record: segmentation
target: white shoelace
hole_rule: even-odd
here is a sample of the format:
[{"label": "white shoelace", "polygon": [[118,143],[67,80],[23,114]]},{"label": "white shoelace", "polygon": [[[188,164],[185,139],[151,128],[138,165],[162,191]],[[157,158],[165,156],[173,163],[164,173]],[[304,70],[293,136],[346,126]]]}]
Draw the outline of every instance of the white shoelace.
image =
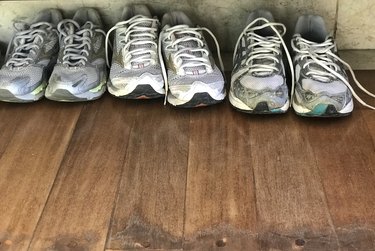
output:
[{"label": "white shoelace", "polygon": [[[31,53],[32,54],[36,55],[38,50],[40,49],[40,45],[43,44],[44,40],[43,36],[47,34],[47,32],[53,29],[52,24],[45,22],[37,22],[39,23],[32,24],[29,29],[23,31],[17,32],[11,43],[13,44],[13,52],[6,64],[7,67],[20,67],[27,66],[35,60],[31,57]],[[6,55],[7,59],[10,52],[10,47],[9,45]]]},{"label": "white shoelace", "polygon": [[63,60],[63,65],[70,67],[84,66],[88,60],[89,52],[91,49],[91,39],[94,32],[98,32],[106,36],[106,33],[102,30],[97,28],[92,22],[88,21],[82,27],[74,20],[67,19],[60,22],[57,28],[60,34],[60,40],[63,40],[65,45]]},{"label": "white shoelace", "polygon": [[[270,22],[265,18],[261,17],[254,20],[244,28],[237,41],[235,47],[233,57],[233,62],[235,61],[235,57],[237,53],[238,47],[243,36],[246,36],[248,40],[253,40],[253,42],[249,45],[247,49],[254,48],[249,54],[247,59],[245,63],[248,68],[248,72],[251,73],[255,72],[258,73],[271,73],[278,70],[275,66],[280,61],[274,54],[280,54],[280,43],[283,47],[288,61],[291,74],[292,84],[291,89],[292,87],[291,93],[294,94],[295,85],[293,63],[290,55],[286,45],[282,37],[286,31],[286,27],[281,23]],[[268,27],[271,28],[275,33],[277,37],[271,36],[267,37],[263,37],[256,34],[255,31],[263,29]],[[253,64],[254,60],[263,60],[266,59],[272,62],[271,64],[263,64],[261,63]],[[282,32],[280,33],[277,29],[277,27],[282,27]],[[261,25],[256,24],[259,22],[265,22]],[[293,103],[291,101],[290,105]]]},{"label": "white shoelace", "polygon": [[[177,25],[172,27],[165,30],[166,36],[164,39],[170,40],[173,34],[176,37],[181,36],[180,38],[176,38],[169,46],[178,52],[174,54],[172,59],[175,63],[177,59],[181,59],[183,63],[178,68],[197,67],[207,67],[211,68],[211,64],[208,58],[203,57],[204,54],[208,56],[210,52],[204,48],[205,44],[203,37],[200,31],[206,31],[213,39],[215,43],[217,51],[219,61],[221,69],[224,75],[224,67],[221,56],[220,51],[220,47],[216,38],[212,32],[208,29],[204,27],[191,28],[187,25]],[[158,50],[160,63],[162,70],[163,77],[165,85],[165,92],[166,92],[164,104],[166,104],[166,102],[168,91],[168,79],[166,67],[165,68],[162,52],[162,36],[159,36]],[[196,42],[198,46],[193,48],[186,46],[182,44],[188,42]],[[200,52],[202,56],[197,56]],[[178,46],[182,46],[181,50]]]},{"label": "white shoelace", "polygon": [[371,97],[375,97],[375,95],[364,88],[356,78],[354,72],[350,66],[350,65],[340,58],[332,51],[336,46],[335,41],[331,38],[326,39],[326,41],[322,43],[318,43],[312,42],[297,36],[292,41],[292,46],[293,50],[301,55],[301,59],[308,58],[307,62],[302,66],[303,68],[307,67],[312,64],[316,64],[326,70],[326,71],[315,69],[310,68],[306,75],[312,76],[316,79],[324,82],[330,79],[338,79],[342,81],[349,89],[357,101],[364,106],[375,110],[375,107],[372,106],[363,101],[356,93],[346,78],[337,71],[341,68],[336,62],[341,62],[350,72],[356,85],[364,92]]},{"label": "white shoelace", "polygon": [[[132,64],[143,65],[147,63],[152,63],[152,55],[156,54],[155,50],[152,49],[153,45],[156,49],[157,45],[156,41],[158,28],[151,26],[156,22],[159,27],[159,21],[155,18],[149,18],[141,15],[137,15],[126,21],[119,22],[113,27],[109,30],[107,34],[105,43],[106,47],[106,61],[109,68],[110,66],[109,57],[108,53],[109,35],[115,30],[119,29],[123,29],[123,31],[119,32],[119,36],[122,38],[119,42],[122,47],[122,55],[124,64]],[[148,27],[148,23],[151,23],[150,27]]]}]

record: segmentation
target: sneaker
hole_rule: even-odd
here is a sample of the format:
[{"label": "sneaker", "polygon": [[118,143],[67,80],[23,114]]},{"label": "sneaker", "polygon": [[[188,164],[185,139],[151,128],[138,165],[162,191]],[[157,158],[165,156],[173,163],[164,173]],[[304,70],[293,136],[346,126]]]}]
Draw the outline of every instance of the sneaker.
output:
[{"label": "sneaker", "polygon": [[353,96],[362,104],[373,109],[375,108],[365,103],[354,91],[350,85],[344,69],[344,65],[350,70],[358,87],[371,96],[375,96],[362,87],[356,79],[352,70],[349,65],[338,57],[336,44],[333,37],[327,33],[325,23],[322,17],[311,15],[300,16],[297,22],[295,29],[295,34],[292,40],[292,46],[294,54],[294,58],[296,82],[296,86],[293,99],[293,107],[297,115],[313,117],[332,117],[349,115],[353,109]]},{"label": "sneaker", "polygon": [[158,52],[163,54],[167,70],[164,69],[164,65],[162,65],[167,90],[170,89],[166,99],[171,105],[182,107],[192,107],[212,105],[222,101],[225,97],[226,93],[224,85],[224,78],[222,73],[216,65],[202,33],[202,31],[206,31],[212,36],[215,41],[222,70],[224,72],[223,66],[220,55],[220,50],[216,39],[212,33],[206,28],[199,27],[195,28],[189,18],[182,12],[172,12],[164,15],[162,21],[162,28],[159,41],[161,45]]},{"label": "sneaker", "polygon": [[165,97],[164,83],[158,53],[158,32],[160,24],[157,17],[152,17],[148,8],[144,5],[132,5],[134,6],[125,7],[122,16],[123,21],[119,22],[112,28],[108,31],[106,40],[107,42],[111,32],[115,30],[115,36],[113,49],[112,66],[107,66],[111,68],[108,85],[108,90],[113,96],[130,99],[144,99]]},{"label": "sneaker", "polygon": [[[229,101],[234,108],[247,113],[260,114],[266,114],[285,113],[288,109],[290,104],[289,99],[282,53],[282,46],[286,52],[289,61],[292,66],[291,59],[286,46],[282,38],[286,31],[285,25],[278,23],[274,23],[274,19],[270,11],[258,10],[249,14],[246,27],[240,35],[237,41],[234,52],[233,61],[234,68],[232,72],[231,85],[229,96]],[[277,28],[281,27],[281,33]]]},{"label": "sneaker", "polygon": [[58,29],[60,37],[60,50],[57,63],[49,80],[45,95],[48,99],[67,102],[84,101],[96,99],[102,96],[106,89],[106,82],[107,76],[106,71],[104,42],[106,34],[102,29],[102,24],[101,19],[97,11],[91,8],[81,8],[75,14],[73,19],[68,19],[61,21],[58,25]]},{"label": "sneaker", "polygon": [[5,59],[5,63],[0,71],[0,100],[8,102],[30,102],[40,100],[44,95],[45,89],[47,85],[47,80],[52,68],[56,61],[56,57],[58,50],[58,37],[56,29],[57,24],[62,20],[62,15],[57,9],[48,9],[39,12],[34,20],[31,24],[15,24],[17,31],[14,36],[8,47]]}]

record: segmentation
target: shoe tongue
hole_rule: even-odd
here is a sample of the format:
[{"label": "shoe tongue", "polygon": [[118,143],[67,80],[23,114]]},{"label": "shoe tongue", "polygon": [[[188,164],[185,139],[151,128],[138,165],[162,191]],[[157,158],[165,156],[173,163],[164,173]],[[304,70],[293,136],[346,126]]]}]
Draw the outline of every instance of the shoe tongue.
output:
[{"label": "shoe tongue", "polygon": [[[206,67],[202,66],[196,66],[194,67],[184,67],[185,73],[189,75],[199,75],[204,74],[207,72]],[[180,42],[178,45],[178,49],[183,49],[187,48],[192,49],[200,48],[200,47],[197,41],[191,40],[187,40],[189,41]],[[202,52],[193,52],[189,50],[185,50],[184,54],[189,54],[198,57],[203,57]],[[178,39],[186,37],[190,37],[195,36],[192,34],[176,34],[174,38]],[[185,63],[187,58],[183,57],[181,57],[182,61],[182,63]]]}]

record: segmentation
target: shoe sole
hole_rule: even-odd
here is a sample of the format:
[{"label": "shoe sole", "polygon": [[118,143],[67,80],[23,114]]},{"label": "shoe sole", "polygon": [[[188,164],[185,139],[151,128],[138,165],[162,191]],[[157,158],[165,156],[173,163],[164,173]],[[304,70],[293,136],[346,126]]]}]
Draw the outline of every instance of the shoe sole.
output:
[{"label": "shoe sole", "polygon": [[57,89],[52,92],[49,91],[51,90],[47,87],[45,94],[45,97],[50,100],[62,102],[76,102],[89,101],[98,99],[103,95],[106,90],[106,86],[104,81],[103,83],[102,83],[96,87],[84,93],[78,94],[73,94],[66,89]]},{"label": "shoe sole", "polygon": [[325,118],[330,117],[343,117],[348,116],[352,113],[353,107],[353,100],[346,105],[341,111],[337,111],[337,110],[334,105],[330,104],[318,104],[313,108],[315,109],[311,110],[298,103],[294,100],[293,105],[292,105],[294,110],[297,115],[305,117],[321,117]]},{"label": "shoe sole", "polygon": [[[172,95],[170,93],[168,96],[168,103],[169,103],[174,106],[182,108],[190,108],[203,107],[212,105],[220,103],[225,99],[219,100],[217,100],[211,97],[209,93],[196,93],[189,101],[184,103],[178,104],[176,104],[175,100],[177,99]],[[171,101],[172,100],[173,100],[175,101]]]},{"label": "shoe sole", "polygon": [[264,101],[265,102],[259,102],[253,110],[249,107],[239,99],[234,96],[232,92],[229,92],[229,100],[232,107],[241,112],[242,112],[250,114],[282,114],[286,113],[289,107],[289,101],[286,102],[283,106],[279,108],[269,109],[268,103]]},{"label": "shoe sole", "polygon": [[113,90],[112,86],[109,81],[108,86],[108,90],[111,95],[119,98],[128,99],[152,99],[161,98],[165,96],[166,95],[162,93],[158,93],[151,85],[138,85],[134,90],[129,93],[124,95],[120,95],[114,90]]},{"label": "shoe sole", "polygon": [[31,92],[27,94],[21,95],[16,95],[14,94],[10,91],[6,89],[1,89],[0,92],[0,100],[4,102],[17,103],[29,103],[37,101],[43,98],[47,84],[48,83],[44,82],[41,84]]}]

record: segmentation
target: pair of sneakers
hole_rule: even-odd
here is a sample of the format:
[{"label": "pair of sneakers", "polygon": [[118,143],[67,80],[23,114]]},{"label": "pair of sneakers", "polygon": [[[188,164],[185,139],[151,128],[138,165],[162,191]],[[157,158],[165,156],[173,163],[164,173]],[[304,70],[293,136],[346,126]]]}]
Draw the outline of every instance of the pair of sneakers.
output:
[{"label": "pair of sneakers", "polygon": [[[353,96],[362,104],[370,108],[375,109],[359,98],[349,83],[344,67],[345,66],[350,70],[358,87],[370,96],[375,97],[375,95],[364,89],[356,79],[349,65],[337,56],[337,50],[334,38],[327,33],[323,18],[319,16],[307,15],[299,17],[291,43],[293,55],[293,62],[282,37],[287,30],[282,23],[275,23],[272,15],[269,11],[258,10],[249,14],[247,25],[239,37],[235,47],[233,59],[234,68],[232,73],[231,86],[229,96],[230,103],[237,109],[244,112],[258,114],[266,114],[285,113],[291,105],[296,113],[301,116],[324,117],[344,116],[350,114],[353,109]],[[291,100],[289,96],[285,69],[283,61],[283,50],[284,50],[290,67],[292,83],[291,88]]]},{"label": "pair of sneakers", "polygon": [[0,100],[8,102],[30,102],[38,100],[45,96],[49,99],[59,101],[83,101],[99,98],[105,91],[107,78],[105,60],[104,41],[106,33],[102,30],[102,21],[97,11],[91,8],[82,8],[77,11],[72,19],[63,19],[60,11],[55,9],[49,9],[39,12],[31,24],[19,23],[15,24],[16,32],[8,47],[5,62],[0,71]]},{"label": "pair of sneakers", "polygon": [[[109,80],[107,86],[110,93],[117,97],[129,99],[144,99],[165,97],[169,104],[180,107],[193,107],[211,105],[222,101],[225,97],[225,92],[223,72],[224,72],[219,46],[214,35],[206,28],[195,27],[189,18],[182,12],[171,12],[164,15],[160,24],[158,18],[152,16],[146,5],[132,5],[124,8],[122,19],[107,34],[106,44],[108,44],[110,34],[114,32],[112,63],[110,67],[107,55],[107,63],[110,68]],[[217,49],[222,71],[217,67],[203,35],[202,31],[207,31],[212,37],[216,43]],[[159,34],[160,26],[163,27]]]}]

